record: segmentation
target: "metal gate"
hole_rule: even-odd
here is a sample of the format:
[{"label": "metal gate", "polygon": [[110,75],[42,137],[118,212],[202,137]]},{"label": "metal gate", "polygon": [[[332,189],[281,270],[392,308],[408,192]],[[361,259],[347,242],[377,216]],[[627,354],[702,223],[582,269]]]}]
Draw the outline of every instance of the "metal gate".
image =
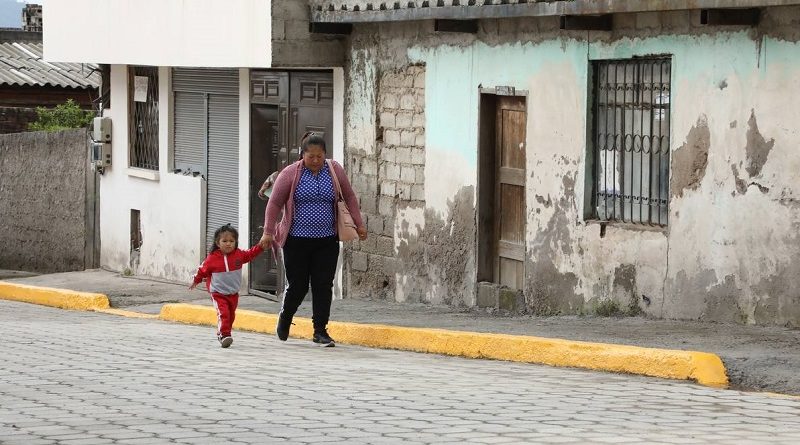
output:
[{"label": "metal gate", "polygon": [[[250,77],[251,109],[250,197],[251,245],[259,240],[263,232],[264,213],[266,204],[255,196],[265,178],[273,172],[279,170],[298,159],[299,138],[307,131],[313,131],[324,138],[328,147],[328,157],[332,157],[333,97],[333,77],[331,72],[309,72],[263,71],[253,70]],[[257,295],[275,291],[280,294],[282,286],[282,272],[272,259],[270,251],[252,261],[250,269],[250,291]]]},{"label": "metal gate", "polygon": [[172,79],[175,109],[174,124],[175,168],[201,174],[207,181],[206,248],[212,244],[214,231],[223,224],[238,226],[239,214],[238,176],[239,126],[239,74],[237,69],[174,68]]}]

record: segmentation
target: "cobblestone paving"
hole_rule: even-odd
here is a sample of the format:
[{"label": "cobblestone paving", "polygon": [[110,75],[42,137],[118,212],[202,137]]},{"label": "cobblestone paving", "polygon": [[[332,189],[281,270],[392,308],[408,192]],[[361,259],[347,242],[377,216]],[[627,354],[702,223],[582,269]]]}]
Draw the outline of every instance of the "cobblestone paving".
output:
[{"label": "cobblestone paving", "polygon": [[310,341],[297,340],[281,343],[269,336],[236,332],[233,348],[220,349],[210,328],[55,309],[0,300],[0,320],[5,336],[0,348],[0,444],[14,444],[313,443],[373,444],[392,443],[631,443],[800,444],[800,400],[733,391],[716,390],[682,382],[501,362],[474,360],[339,345],[335,348],[315,348]]}]

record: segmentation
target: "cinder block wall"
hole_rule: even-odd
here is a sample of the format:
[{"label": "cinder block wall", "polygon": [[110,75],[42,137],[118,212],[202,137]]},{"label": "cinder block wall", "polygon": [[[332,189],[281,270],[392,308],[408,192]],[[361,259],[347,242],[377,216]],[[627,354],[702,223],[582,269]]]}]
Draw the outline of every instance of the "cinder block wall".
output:
[{"label": "cinder block wall", "polygon": [[35,132],[0,135],[0,247],[0,268],[48,273],[78,270],[84,270],[86,227],[86,202],[88,158],[87,138],[84,128],[51,133]]},{"label": "cinder block wall", "polygon": [[348,160],[353,161],[349,167],[355,189],[361,198],[361,209],[367,223],[369,237],[366,241],[352,244],[349,283],[349,288],[353,296],[368,296],[394,299],[396,275],[401,267],[403,275],[409,273],[395,253],[396,210],[400,207],[412,206],[420,209],[424,208],[425,157],[424,66],[409,65],[402,68],[383,72],[377,80],[377,140],[373,153],[348,146]]},{"label": "cinder block wall", "polygon": [[320,34],[311,34],[309,30],[310,12],[308,3],[300,0],[272,0],[272,67],[326,67],[343,66],[345,55],[343,37],[334,35]]}]

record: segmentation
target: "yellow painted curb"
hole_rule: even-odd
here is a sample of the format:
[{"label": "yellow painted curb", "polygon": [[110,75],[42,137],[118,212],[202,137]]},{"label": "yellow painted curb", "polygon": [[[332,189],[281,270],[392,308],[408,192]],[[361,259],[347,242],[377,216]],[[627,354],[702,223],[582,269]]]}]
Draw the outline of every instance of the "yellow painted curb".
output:
[{"label": "yellow painted curb", "polygon": [[[475,358],[493,359],[634,374],[681,380],[693,380],[701,384],[714,387],[725,387],[729,384],[726,371],[720,358],[714,354],[701,352],[647,348],[633,346],[595,343],[533,337],[366,324],[338,322],[331,322],[328,327],[329,332],[338,342],[373,347],[442,354]],[[167,304],[162,307],[159,318],[165,320],[216,326],[217,322],[216,312],[212,307],[184,304]],[[235,329],[274,334],[277,319],[275,315],[240,309],[236,314]],[[311,338],[313,331],[311,320],[295,317],[291,332],[292,337]]]},{"label": "yellow painted curb", "polygon": [[90,293],[61,289],[34,286],[0,281],[0,299],[30,303],[72,310],[96,310],[109,308],[109,302],[107,296],[102,294]]}]

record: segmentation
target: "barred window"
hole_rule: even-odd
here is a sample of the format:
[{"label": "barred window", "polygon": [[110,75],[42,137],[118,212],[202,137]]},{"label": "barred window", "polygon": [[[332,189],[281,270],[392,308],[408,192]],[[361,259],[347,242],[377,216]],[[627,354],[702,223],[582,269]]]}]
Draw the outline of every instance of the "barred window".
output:
[{"label": "barred window", "polygon": [[146,169],[159,170],[158,132],[158,67],[135,66],[129,68],[129,150],[130,166]]},{"label": "barred window", "polygon": [[671,59],[667,56],[629,59],[594,61],[592,65],[592,157],[593,161],[592,188],[592,219],[661,226],[667,226],[669,195],[669,171],[670,87]]}]

